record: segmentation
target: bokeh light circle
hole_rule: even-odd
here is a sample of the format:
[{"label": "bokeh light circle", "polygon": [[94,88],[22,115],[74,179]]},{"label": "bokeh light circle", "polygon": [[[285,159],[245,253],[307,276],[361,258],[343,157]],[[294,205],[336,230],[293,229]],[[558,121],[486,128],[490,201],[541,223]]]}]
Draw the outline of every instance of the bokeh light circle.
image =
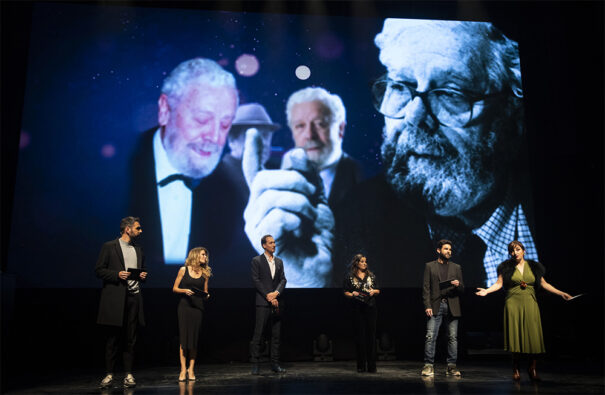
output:
[{"label": "bokeh light circle", "polygon": [[296,68],[295,73],[296,77],[302,80],[306,80],[310,77],[311,73],[311,71],[309,67],[304,65],[301,65]]},{"label": "bokeh light circle", "polygon": [[101,151],[101,155],[106,158],[110,158],[114,156],[116,152],[115,146],[111,144],[106,144],[102,146]]},{"label": "bokeh light circle", "polygon": [[255,75],[259,70],[260,65],[258,59],[253,55],[247,54],[243,54],[237,58],[235,62],[235,68],[240,75],[248,77]]}]

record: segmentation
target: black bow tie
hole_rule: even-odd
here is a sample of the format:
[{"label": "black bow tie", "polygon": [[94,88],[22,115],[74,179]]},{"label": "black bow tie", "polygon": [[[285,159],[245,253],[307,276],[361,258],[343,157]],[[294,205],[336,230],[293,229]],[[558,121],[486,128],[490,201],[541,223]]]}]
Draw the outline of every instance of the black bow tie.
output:
[{"label": "black bow tie", "polygon": [[191,177],[186,176],[182,174],[174,174],[165,178],[158,183],[159,187],[163,187],[174,181],[181,180],[192,192],[200,183],[202,179],[195,179]]}]

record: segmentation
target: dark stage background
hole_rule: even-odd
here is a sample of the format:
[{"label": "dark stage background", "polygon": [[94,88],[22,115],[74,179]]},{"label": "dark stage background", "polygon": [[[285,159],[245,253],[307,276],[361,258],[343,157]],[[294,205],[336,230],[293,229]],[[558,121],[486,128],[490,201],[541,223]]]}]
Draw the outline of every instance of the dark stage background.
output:
[{"label": "dark stage background", "polygon": [[[377,2],[276,3],[272,2],[171,4],[129,2],[122,5],[237,11],[278,12],[306,15],[364,16],[490,21],[519,43],[523,76],[530,178],[535,209],[535,239],[542,261],[551,268],[546,277],[555,286],[572,294],[587,292],[588,296],[566,303],[552,295],[542,295],[540,299],[548,358],[588,359],[599,363],[603,362],[603,267],[604,261],[603,216],[603,4],[598,2],[552,3],[544,2],[446,2],[399,3]],[[77,367],[97,367],[102,374],[103,346],[95,321],[99,289],[81,287],[57,288],[44,287],[41,280],[36,288],[19,286],[33,282],[18,278],[7,266],[8,248],[19,147],[33,4],[2,2],[2,367],[3,387],[32,358],[33,369],[61,370]],[[288,310],[283,330],[283,360],[309,360],[312,356],[312,340],[325,332],[333,341],[335,358],[353,359],[353,341],[344,300],[337,289],[291,289],[285,294]],[[200,358],[202,362],[222,362],[246,360],[254,319],[252,289],[216,289],[206,312]],[[392,337],[398,358],[421,361],[424,330],[424,319],[419,288],[385,289],[379,300],[379,333],[386,332]],[[137,363],[143,365],[177,365],[176,297],[166,288],[144,290],[148,326],[140,337]],[[497,349],[501,347],[501,335],[503,294],[480,300],[468,291],[464,298],[461,337],[462,359],[471,358],[477,349]],[[60,283],[65,276],[60,258],[47,255],[45,265],[54,267],[44,275],[53,277],[50,283]],[[95,223],[74,221],[78,227],[72,234],[75,243],[87,238],[87,228],[94,227]],[[30,238],[24,248],[35,248],[43,241]],[[82,261],[92,275],[93,261]],[[51,218],[42,225],[53,227],[56,221]],[[50,53],[49,62],[62,55]]]}]

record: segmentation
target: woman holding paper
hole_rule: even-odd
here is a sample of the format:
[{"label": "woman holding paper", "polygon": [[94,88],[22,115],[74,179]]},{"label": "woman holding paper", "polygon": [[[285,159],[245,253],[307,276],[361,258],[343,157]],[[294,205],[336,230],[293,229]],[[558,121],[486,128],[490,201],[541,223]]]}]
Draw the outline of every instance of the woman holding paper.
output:
[{"label": "woman holding paper", "polygon": [[[209,299],[208,288],[208,280],[212,273],[209,263],[209,254],[207,249],[203,247],[196,247],[190,251],[183,267],[179,269],[173,288],[173,292],[180,294],[180,298],[177,311],[178,315],[180,350],[180,358],[181,370],[179,376],[180,383],[187,380],[195,381],[194,368],[200,329],[204,307],[204,299]],[[187,360],[189,360],[189,366],[187,369]]]},{"label": "woman holding paper", "polygon": [[545,272],[544,266],[538,262],[524,259],[525,249],[522,243],[518,241],[513,241],[507,246],[511,258],[501,263],[497,268],[498,276],[496,283],[486,289],[478,288],[477,295],[482,296],[500,290],[503,286],[507,292],[504,310],[504,349],[512,352],[513,368],[513,377],[515,381],[520,380],[519,363],[520,354],[528,354],[529,360],[528,371],[531,379],[536,381],[540,380],[536,371],[536,355],[545,352],[539,307],[537,303],[535,290],[541,288],[547,291],[560,296],[566,300],[572,299],[570,295],[557,289],[546,281],[543,276]]},{"label": "woman holding paper", "polygon": [[369,270],[366,257],[361,254],[358,254],[353,257],[350,268],[350,271],[345,278],[343,287],[345,297],[352,299],[353,316],[356,329],[357,363],[357,371],[361,373],[367,371],[371,373],[376,373],[376,328],[377,314],[376,301],[374,296],[380,293],[375,275]]}]

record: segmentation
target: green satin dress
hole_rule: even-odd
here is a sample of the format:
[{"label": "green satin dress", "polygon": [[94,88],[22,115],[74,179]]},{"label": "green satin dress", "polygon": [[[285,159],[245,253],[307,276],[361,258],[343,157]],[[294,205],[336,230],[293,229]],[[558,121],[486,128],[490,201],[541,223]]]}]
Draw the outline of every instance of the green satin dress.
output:
[{"label": "green satin dress", "polygon": [[[536,354],[545,352],[540,313],[536,298],[535,287],[534,289],[535,279],[534,273],[531,270],[529,264],[525,264],[523,275],[516,267],[514,273],[511,279],[514,285],[508,290],[505,302],[504,315],[504,349],[516,353],[527,353]],[[523,280],[527,285],[525,289],[520,286]]]}]

